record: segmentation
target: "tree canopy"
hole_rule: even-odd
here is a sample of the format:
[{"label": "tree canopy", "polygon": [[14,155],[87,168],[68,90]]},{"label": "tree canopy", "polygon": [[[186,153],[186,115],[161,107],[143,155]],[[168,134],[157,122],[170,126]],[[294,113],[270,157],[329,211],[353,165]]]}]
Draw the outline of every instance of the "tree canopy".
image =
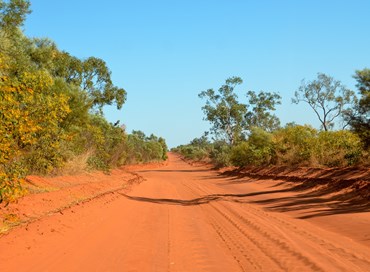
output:
[{"label": "tree canopy", "polygon": [[218,139],[225,140],[229,145],[233,145],[239,141],[246,138],[246,133],[257,127],[270,131],[279,127],[280,122],[278,118],[270,112],[275,110],[276,105],[280,104],[280,95],[270,92],[260,91],[258,94],[253,91],[248,91],[246,95],[248,104],[239,102],[238,97],[234,90],[236,86],[241,85],[243,81],[240,77],[231,77],[215,92],[212,88],[200,93],[198,97],[206,99],[206,104],[202,108],[205,115],[204,119],[208,121],[212,124],[211,131]]},{"label": "tree canopy", "polygon": [[30,11],[30,2],[25,0],[10,0],[5,2],[0,0],[0,168],[0,202],[4,200],[9,201],[20,189],[21,180],[28,174],[45,174],[54,173],[75,165],[74,161],[80,159],[83,170],[98,169],[106,171],[112,167],[136,161],[144,162],[154,160],[162,160],[166,158],[167,147],[164,139],[153,135],[149,139],[141,140],[126,134],[124,127],[118,127],[118,122],[111,124],[104,117],[102,109],[106,105],[115,104],[119,110],[126,100],[126,91],[122,88],[114,85],[111,78],[111,72],[104,60],[94,57],[80,59],[60,50],[54,42],[46,38],[27,38],[21,28],[27,15]]},{"label": "tree canopy", "polygon": [[341,82],[336,80],[332,77],[322,73],[318,73],[317,79],[307,82],[303,79],[300,87],[295,93],[292,102],[296,104],[303,102],[307,103],[312,108],[325,131],[333,129],[335,124],[334,120],[339,117],[353,106],[356,100],[354,92],[344,86]]},{"label": "tree canopy", "polygon": [[278,129],[280,126],[280,121],[277,116],[271,113],[276,110],[276,105],[281,104],[281,97],[278,93],[260,91],[257,95],[254,91],[248,91],[247,96],[249,104],[249,107],[253,107],[246,112],[246,121],[250,130],[254,127],[265,129],[267,131],[272,131]]},{"label": "tree canopy", "polygon": [[225,84],[220,87],[216,93],[213,89],[209,89],[200,93],[198,97],[206,99],[206,104],[202,108],[206,116],[205,119],[209,121],[212,125],[211,130],[215,136],[226,140],[231,146],[242,137],[242,132],[245,127],[245,114],[247,113],[247,109],[246,105],[238,102],[238,98],[234,91],[235,87],[243,83],[241,77],[231,77],[226,80]]},{"label": "tree canopy", "polygon": [[357,70],[354,77],[357,81],[357,87],[360,93],[360,97],[358,102],[353,111],[350,111],[347,116],[350,124],[352,128],[362,139],[365,145],[365,148],[370,148],[370,69],[366,68],[362,70]]}]

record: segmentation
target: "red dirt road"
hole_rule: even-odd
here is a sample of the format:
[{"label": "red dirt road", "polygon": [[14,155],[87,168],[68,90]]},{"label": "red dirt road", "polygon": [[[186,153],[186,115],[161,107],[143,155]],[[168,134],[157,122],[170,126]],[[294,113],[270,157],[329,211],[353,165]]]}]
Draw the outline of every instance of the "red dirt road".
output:
[{"label": "red dirt road", "polygon": [[171,154],[168,165],[156,168],[138,169],[136,172],[145,179],[128,193],[123,190],[104,195],[92,201],[81,204],[15,229],[0,238],[0,271],[166,271],[362,271],[370,271],[370,212],[364,212],[356,214],[347,213],[316,217],[309,219],[296,219],[301,215],[308,212],[313,213],[315,208],[285,212],[276,212],[267,205],[262,205],[257,201],[281,198],[287,199],[297,197],[299,193],[286,190],[287,186],[275,181],[240,182],[234,178],[222,176],[204,166],[191,166]]}]

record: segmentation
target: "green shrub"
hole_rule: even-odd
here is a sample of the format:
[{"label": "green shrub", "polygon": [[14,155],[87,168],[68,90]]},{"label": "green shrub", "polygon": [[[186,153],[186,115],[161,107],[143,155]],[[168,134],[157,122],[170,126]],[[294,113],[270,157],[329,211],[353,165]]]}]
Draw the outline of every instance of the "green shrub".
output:
[{"label": "green shrub", "polygon": [[240,167],[250,165],[260,166],[269,164],[271,160],[271,148],[267,146],[263,147],[257,147],[253,145],[248,142],[243,142],[238,145],[232,148],[231,152],[230,159],[233,165]]},{"label": "green shrub", "polygon": [[210,152],[210,158],[215,166],[216,167],[221,167],[230,166],[231,164],[231,157],[230,159],[231,151],[231,146],[226,143],[222,141],[218,141],[213,144],[213,148]]},{"label": "green shrub", "polygon": [[362,151],[362,145],[359,137],[355,134],[349,131],[344,130],[338,131],[324,131],[318,132],[310,126],[304,126],[296,125],[283,128],[273,133],[274,148],[278,164],[280,164],[314,166],[325,166],[329,167],[340,166],[346,166],[353,165],[361,159]]},{"label": "green shrub", "polygon": [[251,157],[251,146],[247,142],[243,142],[238,145],[232,148],[231,153],[230,159],[232,164],[235,166],[241,167],[246,165],[250,164],[252,160]]},{"label": "green shrub", "polygon": [[277,164],[298,165],[310,165],[312,161],[312,157],[313,153],[312,146],[314,145],[315,139],[317,136],[317,131],[312,127],[307,125],[303,126],[299,125],[291,125],[278,130],[273,133],[272,142],[273,140],[276,162]]},{"label": "green shrub", "polygon": [[141,163],[149,162],[154,161],[161,161],[167,159],[167,147],[166,143],[164,139],[160,137],[159,138],[152,134],[147,138],[144,133],[140,131],[133,131],[132,134],[127,135],[125,142],[124,149],[124,164]]},{"label": "green shrub", "polygon": [[345,130],[339,131],[323,131],[319,133],[317,138],[313,146],[314,157],[319,165],[331,167],[341,167],[353,165],[359,161],[361,157],[363,148],[360,137],[356,134]]},{"label": "green shrub", "polygon": [[255,165],[257,166],[270,164],[274,156],[272,139],[272,135],[265,131],[260,128],[253,128],[249,137],[247,141],[243,142],[236,146],[231,149],[231,161],[233,165],[241,167],[248,165]]},{"label": "green shrub", "polygon": [[14,160],[5,164],[0,164],[0,203],[5,202],[10,202],[16,200],[17,197],[22,195],[24,192],[20,185],[26,175],[26,169],[23,163],[19,161]]},{"label": "green shrub", "polygon": [[209,155],[208,151],[200,147],[189,145],[185,145],[187,146],[182,146],[178,148],[177,152],[181,154],[183,156],[188,159],[199,161],[207,159]]}]

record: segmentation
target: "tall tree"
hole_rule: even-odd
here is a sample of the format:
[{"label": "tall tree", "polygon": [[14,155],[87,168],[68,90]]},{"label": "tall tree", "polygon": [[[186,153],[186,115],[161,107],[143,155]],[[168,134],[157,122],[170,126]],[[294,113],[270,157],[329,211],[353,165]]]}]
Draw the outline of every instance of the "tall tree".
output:
[{"label": "tall tree", "polygon": [[366,69],[356,71],[356,75],[354,77],[357,81],[357,85],[355,86],[359,89],[361,96],[361,97],[359,101],[359,109],[360,113],[364,115],[365,118],[369,119],[370,111],[370,69],[364,68]]},{"label": "tall tree", "polygon": [[248,91],[247,95],[249,106],[253,108],[247,111],[246,117],[246,121],[250,131],[253,127],[257,127],[267,131],[272,131],[278,129],[280,126],[280,121],[277,116],[270,112],[275,111],[277,105],[281,104],[281,97],[278,93],[260,91],[257,95],[254,91]]},{"label": "tall tree", "polygon": [[82,89],[88,93],[92,101],[92,105],[96,107],[101,111],[104,105],[110,105],[114,102],[119,110],[124,103],[126,99],[126,91],[113,85],[111,78],[111,73],[105,62],[101,59],[93,57],[90,57],[82,63],[81,85]]},{"label": "tall tree", "polygon": [[202,107],[206,119],[212,124],[211,131],[218,139],[226,141],[228,144],[233,145],[238,141],[246,138],[245,133],[257,127],[267,131],[271,131],[278,128],[280,124],[279,119],[271,112],[275,110],[276,105],[280,104],[281,95],[271,92],[260,91],[258,94],[253,91],[248,91],[246,95],[249,103],[240,103],[237,96],[234,91],[235,87],[243,82],[240,77],[233,77],[226,80],[225,84],[220,87],[216,93],[212,88],[199,94],[199,98],[206,98],[206,105]]},{"label": "tall tree", "polygon": [[24,22],[27,15],[31,12],[30,7],[30,1],[26,0],[11,0],[7,3],[1,0],[0,1],[0,28],[5,32],[14,32],[14,29],[18,28],[23,25]]},{"label": "tall tree", "polygon": [[231,77],[226,80],[225,84],[220,87],[217,92],[212,89],[209,89],[200,93],[199,97],[206,100],[206,104],[202,108],[205,115],[204,119],[209,121],[212,125],[211,130],[216,137],[224,140],[231,145],[235,144],[242,136],[242,132],[245,127],[245,114],[247,113],[247,109],[246,105],[238,102],[238,98],[234,91],[235,87],[243,83],[241,77]]},{"label": "tall tree", "polygon": [[14,75],[18,76],[22,73],[30,68],[29,58],[26,52],[27,48],[29,45],[29,40],[24,35],[21,29],[27,16],[30,12],[30,1],[22,0],[16,0],[4,1],[0,0],[0,53],[9,57],[7,61],[6,73],[10,76]]},{"label": "tall tree", "polygon": [[366,148],[370,148],[370,69],[364,68],[366,69],[356,71],[354,77],[357,81],[357,85],[356,85],[360,92],[360,98],[356,106],[353,111],[348,114],[350,124],[354,131],[359,134],[362,139],[364,143]]},{"label": "tall tree", "polygon": [[341,82],[336,80],[332,77],[322,73],[318,73],[317,79],[307,82],[306,83],[303,79],[300,87],[295,93],[294,97],[291,101],[296,104],[301,102],[305,102],[313,109],[321,124],[323,129],[326,131],[333,128],[335,124],[334,120],[352,107],[356,100],[355,93],[341,84]]},{"label": "tall tree", "polygon": [[81,60],[66,53],[58,50],[56,44],[48,39],[33,39],[31,48],[29,49],[32,62],[39,69],[46,69],[55,77],[63,78],[68,84],[72,84],[81,88],[86,94],[91,108],[97,109],[101,112],[104,105],[112,105],[114,102],[119,110],[126,100],[126,92],[125,90],[114,85],[111,79],[111,73],[104,60],[94,57],[90,57],[85,60]]}]

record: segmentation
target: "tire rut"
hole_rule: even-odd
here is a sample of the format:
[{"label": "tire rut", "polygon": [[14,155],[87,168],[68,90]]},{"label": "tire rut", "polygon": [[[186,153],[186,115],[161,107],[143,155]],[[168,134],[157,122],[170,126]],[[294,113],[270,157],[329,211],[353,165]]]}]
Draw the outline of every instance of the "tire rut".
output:
[{"label": "tire rut", "polygon": [[[261,256],[249,256],[245,254],[243,248],[250,248],[251,244],[263,254],[265,259],[270,259],[281,271],[325,271],[310,256],[301,246],[297,246],[291,239],[287,239],[280,233],[282,232],[291,234],[301,240],[308,240],[309,245],[313,250],[319,245],[323,254],[322,259],[328,260],[335,269],[345,271],[347,267],[352,266],[353,271],[361,271],[370,267],[370,263],[365,256],[351,252],[332,242],[318,236],[303,229],[298,228],[292,223],[257,208],[250,204],[242,203],[233,203],[233,207],[222,201],[202,205],[210,219],[211,224],[222,241],[233,254],[236,261],[241,264],[242,270],[249,269],[260,270],[261,266],[265,268],[270,267],[262,265]],[[191,184],[183,184],[197,196],[202,195],[210,195],[209,191],[192,180]],[[229,224],[229,228],[222,227],[220,217]],[[246,244],[240,245],[241,241],[245,242],[245,239],[249,241],[249,247]],[[242,258],[249,265],[243,264]],[[257,250],[252,253],[256,255]],[[234,233],[239,231],[239,235]],[[256,263],[256,259],[261,260]],[[242,234],[243,239],[239,238]],[[240,253],[235,254],[236,250]]]}]

